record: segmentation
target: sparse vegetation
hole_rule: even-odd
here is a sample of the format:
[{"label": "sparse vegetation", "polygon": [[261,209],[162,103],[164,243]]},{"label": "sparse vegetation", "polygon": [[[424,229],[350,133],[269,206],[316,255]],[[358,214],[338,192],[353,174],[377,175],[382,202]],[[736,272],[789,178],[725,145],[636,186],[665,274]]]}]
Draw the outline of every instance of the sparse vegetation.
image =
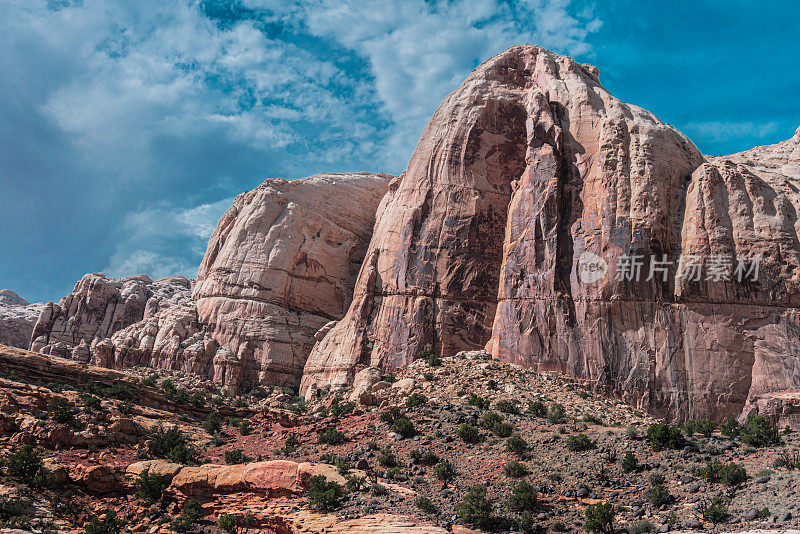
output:
[{"label": "sparse vegetation", "polygon": [[474,527],[485,528],[489,525],[492,508],[492,503],[487,497],[487,491],[485,486],[481,485],[475,485],[468,491],[463,500],[456,505],[456,514],[460,522]]},{"label": "sparse vegetation", "polygon": [[508,400],[504,399],[496,403],[496,409],[503,413],[512,414],[519,414],[520,412],[518,405],[516,401]]},{"label": "sparse vegetation", "polygon": [[780,443],[780,435],[779,430],[766,416],[752,415],[747,418],[745,424],[740,428],[739,438],[742,442],[753,447],[758,447]]},{"label": "sparse vegetation", "polygon": [[177,532],[187,532],[191,531],[200,519],[206,515],[200,503],[197,499],[191,498],[184,503],[180,516],[171,523],[171,528]]},{"label": "sparse vegetation", "polygon": [[116,512],[112,511],[106,511],[103,517],[93,517],[86,525],[85,530],[86,534],[119,534],[125,526],[125,522],[117,518]]},{"label": "sparse vegetation", "polygon": [[716,428],[716,423],[707,419],[702,419],[698,420],[687,421],[684,425],[684,431],[687,435],[700,434],[707,438],[711,436]]},{"label": "sparse vegetation", "polygon": [[528,408],[528,412],[535,417],[544,418],[548,416],[548,410],[546,406],[542,401],[531,401]]},{"label": "sparse vegetation", "polygon": [[565,409],[563,405],[559,403],[554,403],[549,406],[547,418],[551,423],[558,424],[566,422],[567,418]]},{"label": "sparse vegetation", "polygon": [[49,482],[43,468],[42,458],[32,445],[24,445],[16,452],[10,455],[4,462],[6,469],[8,475],[19,478],[24,484],[37,487],[46,486]]},{"label": "sparse vegetation", "polygon": [[638,460],[635,454],[631,451],[627,451],[621,463],[622,469],[625,473],[635,471],[638,467]]},{"label": "sparse vegetation", "polygon": [[405,402],[407,408],[413,408],[421,406],[426,404],[428,400],[426,396],[421,393],[416,392],[409,395],[406,399],[406,404]]},{"label": "sparse vegetation", "polygon": [[511,478],[521,478],[527,476],[530,472],[526,465],[520,462],[512,460],[506,463],[504,467],[504,471],[505,475]]},{"label": "sparse vegetation", "polygon": [[166,480],[158,475],[152,475],[146,470],[140,473],[135,483],[135,497],[152,503],[161,500],[164,491],[167,486]]},{"label": "sparse vegetation", "polygon": [[673,449],[678,449],[683,448],[686,442],[680,428],[668,424],[656,423],[647,428],[647,438],[654,450]]},{"label": "sparse vegetation", "polygon": [[411,438],[417,434],[416,429],[412,421],[407,418],[403,417],[399,417],[393,421],[392,426],[392,431],[404,438]]},{"label": "sparse vegetation", "polygon": [[522,480],[513,487],[511,495],[508,502],[508,509],[515,512],[529,512],[537,509],[539,505],[538,498],[538,493],[529,482]]},{"label": "sparse vegetation", "polygon": [[238,449],[234,449],[226,450],[224,454],[225,463],[229,465],[240,464],[247,463],[250,459],[246,456],[242,450],[237,448]]},{"label": "sparse vegetation", "polygon": [[591,532],[595,534],[615,534],[614,520],[616,515],[616,510],[611,503],[600,503],[588,506],[585,511],[586,520],[583,526],[587,532]]},{"label": "sparse vegetation", "polygon": [[196,463],[196,452],[189,444],[186,439],[177,427],[172,427],[167,430],[161,429],[156,430],[151,436],[147,443],[149,453],[154,457],[159,458],[163,458],[175,463],[186,464],[188,465]]},{"label": "sparse vegetation", "polygon": [[334,509],[337,507],[342,496],[342,489],[340,485],[333,481],[329,481],[322,475],[314,475],[309,480],[309,485],[308,496],[309,504],[321,510],[326,511]]},{"label": "sparse vegetation", "polygon": [[434,471],[437,479],[441,481],[446,485],[456,477],[457,473],[452,463],[448,460],[443,460],[437,464]]},{"label": "sparse vegetation", "polygon": [[428,515],[432,515],[438,513],[438,509],[430,498],[421,496],[416,499],[415,503],[418,509],[424,514]]},{"label": "sparse vegetation", "polygon": [[507,439],[506,444],[506,449],[511,452],[520,456],[526,455],[529,449],[529,445],[519,434],[515,434]]},{"label": "sparse vegetation", "polygon": [[468,423],[461,424],[456,431],[457,436],[465,443],[470,444],[475,444],[481,442],[481,437],[479,429],[473,425]]},{"label": "sparse vegetation", "polygon": [[592,449],[594,445],[591,440],[587,435],[583,433],[578,433],[580,434],[570,436],[566,439],[565,444],[566,448],[571,451],[576,452],[584,451]]}]

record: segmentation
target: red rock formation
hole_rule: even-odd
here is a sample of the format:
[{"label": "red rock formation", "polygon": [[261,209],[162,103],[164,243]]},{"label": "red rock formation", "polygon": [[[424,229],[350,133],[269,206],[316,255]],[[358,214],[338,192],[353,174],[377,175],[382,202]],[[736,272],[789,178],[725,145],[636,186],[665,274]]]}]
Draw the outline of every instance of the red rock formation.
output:
[{"label": "red rock formation", "polygon": [[[798,270],[797,189],[788,178],[797,177],[800,134],[786,142],[723,158],[704,158],[687,138],[646,111],[615,99],[599,84],[597,70],[533,46],[512,48],[481,65],[445,100],[427,126],[402,178],[391,185],[355,287],[353,301],[345,317],[318,342],[308,359],[301,389],[309,395],[317,386],[351,384],[357,371],[369,366],[388,370],[407,365],[428,345],[442,355],[486,346],[495,358],[583,378],[651,412],[676,418],[721,417],[740,413],[752,391],[798,388],[797,297]],[[707,264],[718,256],[736,263],[737,255],[764,255],[759,282],[676,279],[678,257],[697,253]],[[576,268],[585,251],[607,260],[610,271],[596,283],[582,283]],[[642,276],[638,281],[615,278],[626,256],[642,255]],[[656,271],[649,281],[650,257],[664,258],[673,264],[665,281]],[[759,372],[757,362],[782,368],[779,380],[772,371]]]},{"label": "red rock formation", "polygon": [[214,340],[229,351],[216,358],[215,380],[232,388],[245,384],[297,384],[316,332],[332,319],[341,318],[350,302],[353,284],[371,235],[376,209],[388,186],[391,176],[365,173],[319,175],[297,180],[267,180],[259,187],[238,197],[221,219],[210,241],[198,274],[197,286],[194,291],[199,319]]},{"label": "red rock formation", "polygon": [[20,348],[28,348],[35,323],[44,305],[40,303],[31,304],[9,289],[1,289],[0,294],[0,343]]}]

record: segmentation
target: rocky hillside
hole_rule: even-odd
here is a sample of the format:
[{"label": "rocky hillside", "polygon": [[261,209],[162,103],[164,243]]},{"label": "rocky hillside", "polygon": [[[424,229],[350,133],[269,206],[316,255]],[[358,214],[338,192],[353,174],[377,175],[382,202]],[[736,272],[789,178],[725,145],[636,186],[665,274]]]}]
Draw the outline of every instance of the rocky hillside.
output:
[{"label": "rocky hillside", "polygon": [[[666,427],[624,403],[592,394],[583,383],[493,360],[485,351],[466,352],[440,360],[432,354],[391,375],[358,374],[355,386],[336,393],[324,392],[308,403],[289,389],[262,387],[237,398],[224,397],[212,383],[187,374],[136,369],[124,373],[0,346],[0,458],[0,526],[52,532],[181,532],[364,533],[473,534],[481,532],[579,532],[604,516],[613,528],[633,533],[689,530],[730,531],[798,527],[799,434],[779,432],[766,420],[752,419],[743,426],[696,421],[684,428]],[[600,514],[604,502],[614,506],[609,516]]]}]

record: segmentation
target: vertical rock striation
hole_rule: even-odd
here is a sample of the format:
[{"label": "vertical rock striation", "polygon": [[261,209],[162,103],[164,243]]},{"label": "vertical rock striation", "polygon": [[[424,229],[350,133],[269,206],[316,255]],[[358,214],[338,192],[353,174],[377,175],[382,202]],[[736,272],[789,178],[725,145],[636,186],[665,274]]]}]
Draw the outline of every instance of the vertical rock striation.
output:
[{"label": "vertical rock striation", "polygon": [[0,343],[24,349],[28,348],[35,323],[44,305],[40,303],[31,304],[13,291],[3,288],[0,292]]},{"label": "vertical rock striation", "polygon": [[[443,102],[426,127],[404,175],[389,188],[346,315],[315,346],[306,364],[302,388],[307,395],[320,386],[350,384],[358,371],[369,366],[389,370],[404,366],[428,346],[441,355],[486,346],[496,359],[571,374],[651,412],[675,418],[737,415],[755,394],[798,389],[797,316],[798,253],[797,194],[799,134],[784,143],[722,158],[704,158],[686,137],[645,110],[617,100],[600,85],[596,69],[533,46],[514,47],[482,64]],[[707,270],[716,257],[735,266],[739,257],[762,255],[758,282],[723,280],[676,278],[680,257],[698,256]],[[584,284],[575,267],[588,252],[604,260],[610,268],[604,279]],[[632,255],[642,260],[639,280],[618,279],[616,275]],[[668,262],[665,278],[650,258]]]}]

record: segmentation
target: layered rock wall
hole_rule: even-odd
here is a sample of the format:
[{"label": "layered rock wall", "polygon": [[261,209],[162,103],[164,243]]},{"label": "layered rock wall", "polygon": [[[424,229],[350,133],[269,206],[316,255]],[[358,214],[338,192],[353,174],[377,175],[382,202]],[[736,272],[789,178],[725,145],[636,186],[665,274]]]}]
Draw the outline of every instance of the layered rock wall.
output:
[{"label": "layered rock wall", "polygon": [[0,292],[0,343],[15,347],[27,349],[30,343],[33,328],[44,305],[40,303],[31,304],[13,291],[3,288]]}]

